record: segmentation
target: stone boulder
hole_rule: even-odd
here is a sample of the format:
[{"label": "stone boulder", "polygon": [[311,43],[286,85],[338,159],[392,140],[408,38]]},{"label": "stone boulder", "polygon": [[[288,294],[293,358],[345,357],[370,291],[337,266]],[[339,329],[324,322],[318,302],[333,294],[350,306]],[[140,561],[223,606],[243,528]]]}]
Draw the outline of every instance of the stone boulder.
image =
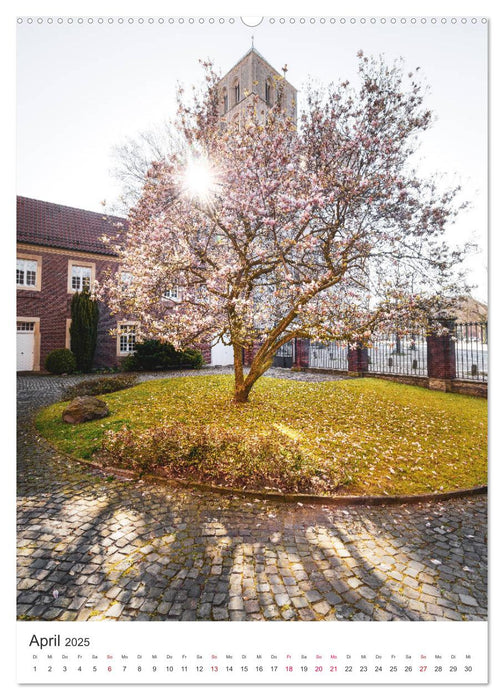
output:
[{"label": "stone boulder", "polygon": [[109,415],[109,410],[107,405],[104,401],[92,396],[82,396],[74,399],[64,410],[62,416],[63,421],[72,424],[77,424],[105,417]]}]

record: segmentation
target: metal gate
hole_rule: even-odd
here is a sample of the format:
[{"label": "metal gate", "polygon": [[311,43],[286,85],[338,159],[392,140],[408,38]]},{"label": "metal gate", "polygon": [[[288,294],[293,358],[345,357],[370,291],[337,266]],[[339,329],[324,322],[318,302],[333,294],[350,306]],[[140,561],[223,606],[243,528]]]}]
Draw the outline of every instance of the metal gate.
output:
[{"label": "metal gate", "polygon": [[293,364],[294,356],[294,341],[289,341],[281,346],[274,357],[273,364],[274,367],[291,368]]},{"label": "metal gate", "polygon": [[348,371],[348,343],[335,341],[325,344],[320,342],[312,341],[310,343],[309,366],[314,368],[340,370]]}]

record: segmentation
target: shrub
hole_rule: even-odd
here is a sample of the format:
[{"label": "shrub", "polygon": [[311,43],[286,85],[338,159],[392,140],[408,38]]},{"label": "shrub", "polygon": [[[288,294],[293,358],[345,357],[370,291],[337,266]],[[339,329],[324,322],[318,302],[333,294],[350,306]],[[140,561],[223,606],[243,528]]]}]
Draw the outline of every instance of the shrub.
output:
[{"label": "shrub", "polygon": [[134,356],[138,369],[147,370],[164,369],[168,367],[178,366],[179,364],[176,351],[172,345],[156,340],[152,339],[136,344]]},{"label": "shrub", "polygon": [[155,339],[152,339],[136,344],[134,354],[125,359],[122,364],[123,371],[142,370],[150,371],[159,369],[163,370],[182,368],[180,367],[200,368],[204,362],[201,353],[196,350],[190,349],[182,351],[178,351],[170,344]]},{"label": "shrub", "polygon": [[61,375],[61,374],[74,372],[77,368],[75,356],[69,349],[58,349],[49,353],[46,359],[45,364],[46,370],[53,374]]},{"label": "shrub", "polygon": [[171,423],[136,432],[124,427],[118,431],[106,431],[99,456],[104,466],[111,466],[162,474],[170,478],[179,478],[222,485],[230,487],[254,489],[268,489],[303,492],[316,490],[323,483],[320,470],[312,465],[295,441],[275,432],[259,434],[231,428],[221,428],[209,425],[188,425],[181,423]]},{"label": "shrub", "polygon": [[76,292],[72,297],[71,306],[70,347],[75,356],[78,370],[85,372],[90,372],[92,368],[96,346],[99,311],[97,301],[92,298],[89,291]]},{"label": "shrub", "polygon": [[128,355],[121,360],[120,365],[120,370],[123,372],[130,372],[134,371],[138,369],[138,364],[136,359],[134,355]]},{"label": "shrub", "polygon": [[203,358],[202,353],[198,350],[192,349],[188,349],[183,352],[184,357],[183,359],[183,363],[188,365],[194,369],[200,369],[203,365]]},{"label": "shrub", "polygon": [[92,396],[111,393],[129,388],[137,382],[137,375],[117,376],[104,377],[82,381],[75,385],[66,389],[63,396],[63,400],[70,400],[78,396]]}]

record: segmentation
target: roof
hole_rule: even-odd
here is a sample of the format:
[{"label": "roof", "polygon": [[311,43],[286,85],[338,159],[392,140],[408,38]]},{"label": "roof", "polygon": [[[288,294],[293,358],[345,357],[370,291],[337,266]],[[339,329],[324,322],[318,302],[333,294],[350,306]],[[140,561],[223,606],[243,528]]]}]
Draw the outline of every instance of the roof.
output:
[{"label": "roof", "polygon": [[[268,66],[275,75],[281,75],[272,65],[255,47],[251,47],[224,75],[221,79],[222,80],[229,74],[250,54],[254,54]],[[290,86],[297,94],[298,90],[286,79],[284,73],[284,79],[286,84]]]},{"label": "roof", "polygon": [[114,224],[125,223],[125,219],[104,214],[24,197],[17,196],[17,242],[68,249],[78,251],[114,255],[109,245],[103,242],[103,236],[112,236],[117,235],[117,229]]}]

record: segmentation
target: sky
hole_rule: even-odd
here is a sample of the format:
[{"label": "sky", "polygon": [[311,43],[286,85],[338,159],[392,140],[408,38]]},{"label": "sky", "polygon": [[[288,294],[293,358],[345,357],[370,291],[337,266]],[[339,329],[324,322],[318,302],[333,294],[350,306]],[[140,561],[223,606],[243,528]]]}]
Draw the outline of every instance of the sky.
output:
[{"label": "sky", "polygon": [[299,91],[299,104],[302,109],[304,87],[313,80],[323,84],[356,77],[357,51],[361,49],[368,55],[382,54],[390,62],[402,56],[407,70],[419,67],[429,90],[426,104],[436,116],[434,126],[422,137],[417,159],[421,174],[442,173],[447,185],[460,183],[471,210],[462,213],[449,234],[451,242],[461,243],[470,239],[481,249],[467,261],[476,299],[487,300],[487,24],[480,21],[433,21],[419,16],[415,22],[375,18],[364,21],[326,17],[324,24],[309,17],[264,18],[256,27],[247,26],[240,17],[190,18],[171,18],[145,17],[143,23],[124,16],[123,21],[83,17],[60,22],[17,20],[17,194],[100,212],[102,200],[113,201],[119,195],[119,183],[112,177],[114,147],[174,115],[176,85],[181,82],[187,89],[201,81],[202,75],[199,59],[212,58],[217,69],[225,74],[249,49],[253,38],[256,49],[278,70],[287,63],[287,78]]}]

